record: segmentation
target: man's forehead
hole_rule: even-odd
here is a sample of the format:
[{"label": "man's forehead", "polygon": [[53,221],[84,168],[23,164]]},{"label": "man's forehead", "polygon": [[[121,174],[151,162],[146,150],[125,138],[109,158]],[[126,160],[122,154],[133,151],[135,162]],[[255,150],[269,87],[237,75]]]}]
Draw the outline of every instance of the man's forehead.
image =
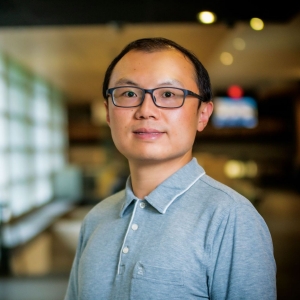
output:
[{"label": "man's forehead", "polygon": [[125,58],[129,58],[134,55],[138,55],[142,56],[146,54],[152,55],[150,54],[156,54],[169,52],[177,53],[181,55],[187,59],[189,61],[190,61],[182,52],[175,48],[170,46],[170,47],[155,49],[151,50],[133,49],[126,53],[120,60],[120,61]]},{"label": "man's forehead", "polygon": [[[147,56],[150,55],[162,54],[162,55],[165,60],[172,59],[174,65],[174,60],[178,59],[178,63],[184,59],[192,68],[195,72],[195,67],[192,61],[183,53],[177,49],[172,47],[168,47],[170,48],[155,49],[150,51],[145,50],[135,49],[131,50],[124,55],[118,62],[115,66],[112,72],[113,74],[115,69],[117,69],[120,65],[129,64],[137,62],[139,62],[139,58],[142,62],[143,58],[147,59]],[[166,54],[167,53],[172,55],[166,55],[164,54]]]},{"label": "man's forehead", "polygon": [[[193,80],[197,86],[197,79],[195,67],[191,60],[185,56],[182,52],[174,48],[164,48],[162,49],[156,49],[152,51],[137,50],[135,49],[131,50],[124,55],[115,66],[111,74],[109,85],[113,82],[113,85],[119,85],[117,86],[125,85],[140,86],[140,78],[135,77],[131,77],[138,69],[140,76],[143,72],[143,78],[156,78],[157,82],[155,84],[156,86],[167,85],[172,85],[180,87],[186,86],[183,82],[189,78]],[[173,66],[175,66],[178,65],[177,70],[182,70],[182,72],[175,71],[175,73],[172,72]],[[154,55],[156,54],[163,54],[151,57],[147,55]],[[186,76],[184,81],[181,76]],[[158,72],[160,66],[162,71]],[[142,62],[145,58],[146,62]],[[166,65],[164,62],[168,61]],[[152,65],[154,69],[152,71]],[[180,76],[180,79],[176,77]]]},{"label": "man's forehead", "polygon": [[[115,82],[116,85],[124,85],[139,86],[139,84],[131,79],[132,78],[122,77]],[[160,86],[176,85],[179,86],[183,84],[181,82],[177,80],[172,78],[168,78],[167,80],[163,80],[160,82],[159,83]]]}]

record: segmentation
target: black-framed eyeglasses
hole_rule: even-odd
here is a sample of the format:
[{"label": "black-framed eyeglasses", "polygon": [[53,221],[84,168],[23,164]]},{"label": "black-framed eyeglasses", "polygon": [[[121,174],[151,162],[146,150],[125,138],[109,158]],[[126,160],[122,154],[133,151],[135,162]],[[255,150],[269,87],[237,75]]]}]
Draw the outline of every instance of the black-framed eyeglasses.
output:
[{"label": "black-framed eyeglasses", "polygon": [[154,103],[157,107],[164,108],[177,108],[182,107],[184,103],[187,96],[197,97],[201,101],[203,101],[203,97],[189,90],[173,87],[162,87],[151,89],[145,89],[133,86],[120,86],[118,87],[111,88],[106,91],[107,97],[111,96],[112,101],[114,105],[118,107],[129,108],[136,107],[140,106],[143,102],[145,98],[145,94],[148,93],[150,94]]}]

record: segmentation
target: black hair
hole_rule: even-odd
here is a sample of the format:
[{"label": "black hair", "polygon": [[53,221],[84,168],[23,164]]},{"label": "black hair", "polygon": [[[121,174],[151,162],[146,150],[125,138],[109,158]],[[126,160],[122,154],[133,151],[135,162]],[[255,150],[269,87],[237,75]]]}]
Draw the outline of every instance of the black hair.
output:
[{"label": "black hair", "polygon": [[186,57],[191,61],[195,69],[196,75],[196,82],[204,102],[208,102],[212,99],[212,95],[211,86],[209,75],[207,71],[198,58],[190,51],[171,40],[164,38],[159,37],[157,38],[145,38],[136,40],[132,42],[125,46],[121,52],[116,56],[108,67],[106,71],[103,83],[102,91],[104,99],[107,99],[106,91],[107,91],[111,75],[116,65],[121,59],[124,55],[133,50],[137,51],[150,52],[148,53],[169,49],[175,49],[179,51]]}]

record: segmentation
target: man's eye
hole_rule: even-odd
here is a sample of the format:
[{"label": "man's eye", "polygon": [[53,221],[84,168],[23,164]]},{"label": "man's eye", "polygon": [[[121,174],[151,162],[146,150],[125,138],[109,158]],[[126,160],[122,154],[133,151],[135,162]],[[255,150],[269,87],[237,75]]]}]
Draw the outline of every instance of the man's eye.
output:
[{"label": "man's eye", "polygon": [[164,92],[163,95],[163,97],[168,98],[173,96],[173,93],[172,93],[168,91],[169,92]]},{"label": "man's eye", "polygon": [[129,92],[125,92],[124,95],[127,97],[133,97],[137,95],[132,91],[127,91]]}]

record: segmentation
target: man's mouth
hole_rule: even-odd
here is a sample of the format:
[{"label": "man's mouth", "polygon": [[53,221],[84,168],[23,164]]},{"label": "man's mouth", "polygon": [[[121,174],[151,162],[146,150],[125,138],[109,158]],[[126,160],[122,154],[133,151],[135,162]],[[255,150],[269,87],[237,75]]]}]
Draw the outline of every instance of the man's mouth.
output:
[{"label": "man's mouth", "polygon": [[140,128],[133,131],[133,133],[137,136],[148,139],[153,139],[157,138],[165,133],[164,131],[156,130],[158,129],[148,128]]},{"label": "man's mouth", "polygon": [[165,132],[163,132],[155,129],[151,129],[142,128],[132,131],[136,134],[160,134]]}]

